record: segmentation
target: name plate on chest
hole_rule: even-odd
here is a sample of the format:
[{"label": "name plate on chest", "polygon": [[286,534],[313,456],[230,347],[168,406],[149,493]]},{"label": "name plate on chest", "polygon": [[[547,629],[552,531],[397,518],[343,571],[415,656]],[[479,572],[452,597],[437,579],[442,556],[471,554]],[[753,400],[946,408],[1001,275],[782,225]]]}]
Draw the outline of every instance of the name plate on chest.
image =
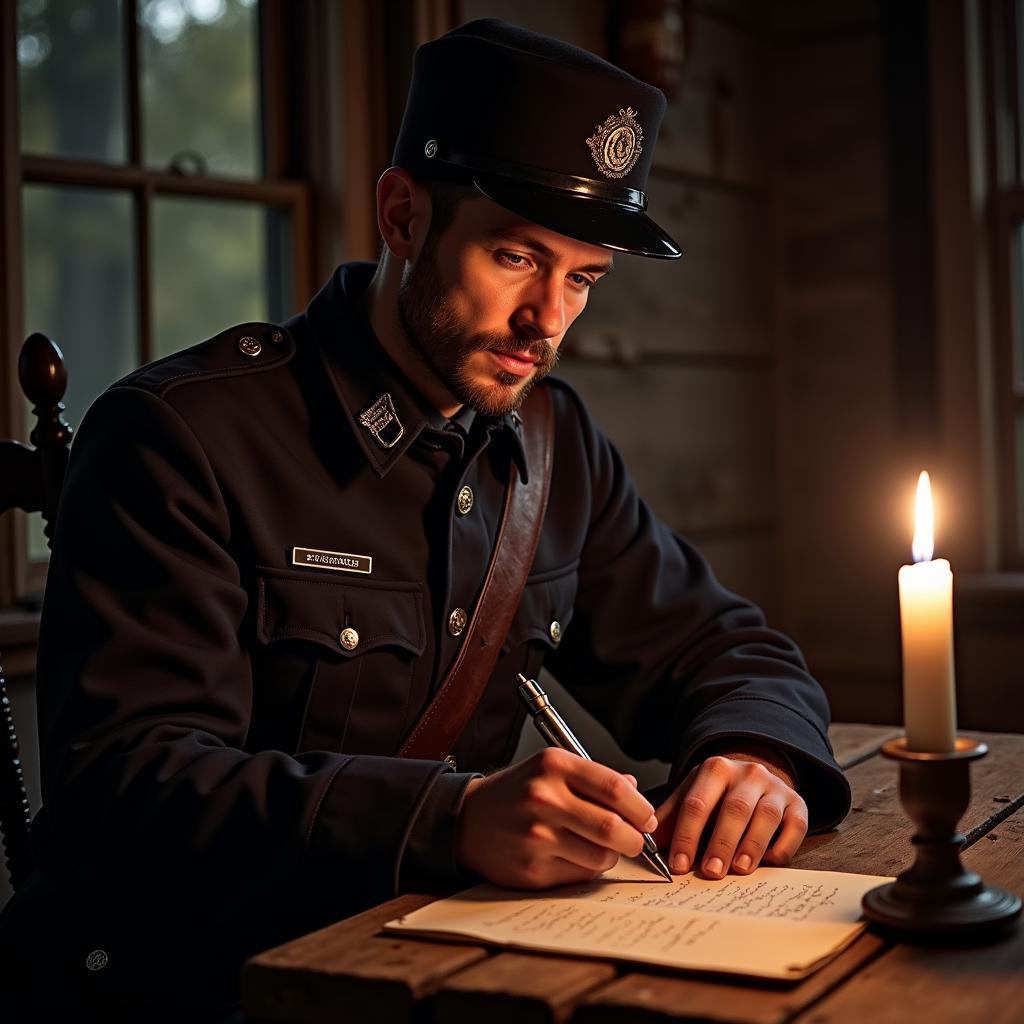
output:
[{"label": "name plate on chest", "polygon": [[357,554],[300,547],[294,547],[292,551],[292,564],[301,567],[368,574],[372,573],[372,556]]}]

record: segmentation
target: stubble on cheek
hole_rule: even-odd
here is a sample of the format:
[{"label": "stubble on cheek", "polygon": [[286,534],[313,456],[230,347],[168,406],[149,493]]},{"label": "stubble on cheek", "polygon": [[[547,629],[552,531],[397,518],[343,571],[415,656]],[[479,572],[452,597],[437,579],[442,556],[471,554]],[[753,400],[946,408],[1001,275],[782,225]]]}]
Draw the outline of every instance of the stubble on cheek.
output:
[{"label": "stubble on cheek", "polygon": [[[443,289],[432,261],[428,257],[410,271],[399,292],[399,316],[411,344],[425,367],[461,402],[486,415],[497,416],[506,414],[519,406],[532,386],[553,368],[557,360],[557,349],[546,340],[518,338],[510,331],[472,332],[470,325],[483,319],[485,311],[476,304],[460,303]],[[536,364],[534,371],[525,377],[504,370],[489,357],[488,351],[511,354],[528,353]]]}]

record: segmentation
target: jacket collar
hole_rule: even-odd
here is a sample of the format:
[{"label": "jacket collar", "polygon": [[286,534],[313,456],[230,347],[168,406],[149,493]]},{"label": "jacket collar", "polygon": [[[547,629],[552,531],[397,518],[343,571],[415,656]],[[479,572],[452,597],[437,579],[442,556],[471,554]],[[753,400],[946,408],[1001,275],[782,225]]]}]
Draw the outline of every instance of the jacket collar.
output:
[{"label": "jacket collar", "polygon": [[[426,429],[443,429],[450,422],[428,403],[381,346],[363,312],[361,299],[373,275],[376,264],[361,261],[341,264],[308,306],[305,315],[343,412],[367,460],[382,478]],[[524,482],[528,474],[518,412],[501,417],[482,417],[466,407],[451,420],[467,433],[475,418],[483,418],[485,429],[508,442]]]}]

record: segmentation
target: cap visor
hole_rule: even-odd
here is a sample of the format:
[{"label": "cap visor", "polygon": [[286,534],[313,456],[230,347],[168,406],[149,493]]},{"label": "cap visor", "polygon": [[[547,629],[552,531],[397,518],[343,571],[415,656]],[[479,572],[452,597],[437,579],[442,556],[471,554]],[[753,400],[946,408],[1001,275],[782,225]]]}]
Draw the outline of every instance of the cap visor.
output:
[{"label": "cap visor", "polygon": [[610,249],[654,258],[674,259],[683,254],[674,240],[643,212],[629,210],[618,204],[561,190],[512,182],[507,179],[476,176],[473,183],[483,195],[507,209],[535,223],[571,238]]}]

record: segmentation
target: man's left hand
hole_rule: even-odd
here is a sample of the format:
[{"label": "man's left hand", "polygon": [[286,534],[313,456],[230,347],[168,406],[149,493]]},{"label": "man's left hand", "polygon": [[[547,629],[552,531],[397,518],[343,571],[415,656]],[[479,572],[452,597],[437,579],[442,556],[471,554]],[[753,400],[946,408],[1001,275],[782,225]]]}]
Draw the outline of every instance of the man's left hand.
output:
[{"label": "man's left hand", "polygon": [[[684,873],[694,867],[706,878],[721,878],[730,870],[738,874],[748,874],[760,864],[779,866],[788,863],[804,839],[808,826],[808,812],[805,802],[793,788],[793,781],[778,756],[766,751],[754,754],[745,750],[708,757],[692,769],[670,796],[655,810],[659,825],[653,836],[660,848],[669,847],[668,864],[674,874]],[[709,826],[713,828],[699,865],[694,866],[701,837]]]}]

